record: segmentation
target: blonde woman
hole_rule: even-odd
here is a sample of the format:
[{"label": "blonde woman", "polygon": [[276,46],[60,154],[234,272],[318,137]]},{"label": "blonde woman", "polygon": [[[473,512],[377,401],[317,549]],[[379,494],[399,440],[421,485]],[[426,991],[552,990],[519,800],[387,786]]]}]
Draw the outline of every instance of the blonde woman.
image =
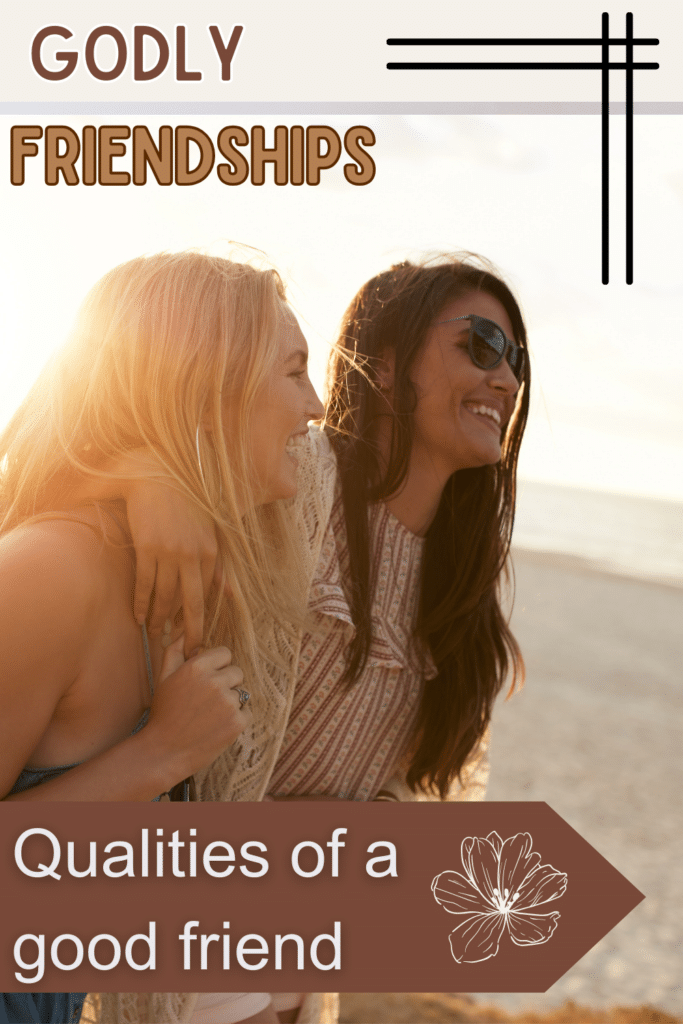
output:
[{"label": "blonde woman", "polygon": [[[135,259],[112,270],[90,291],[68,344],[49,364],[0,438],[0,617],[4,627],[0,641],[0,795],[7,800],[154,800],[209,764],[224,750],[240,753],[268,726],[267,667],[280,668],[297,613],[297,581],[306,588],[290,521],[272,502],[295,495],[297,482],[296,442],[322,410],[307,375],[307,350],[276,273],[194,252]],[[110,473],[109,489],[115,494],[117,460],[131,461],[131,453],[151,453],[173,487],[213,522],[222,581],[210,591],[204,646],[185,660],[180,590],[173,599],[165,635],[151,638],[131,613],[136,562],[125,518],[115,502],[82,503],[89,480]],[[50,1021],[77,1020],[80,1005],[76,994],[28,995],[0,1001],[0,1019]],[[254,622],[259,615],[280,623],[281,645],[266,648]],[[277,1020],[270,1010],[258,1020]]]}]

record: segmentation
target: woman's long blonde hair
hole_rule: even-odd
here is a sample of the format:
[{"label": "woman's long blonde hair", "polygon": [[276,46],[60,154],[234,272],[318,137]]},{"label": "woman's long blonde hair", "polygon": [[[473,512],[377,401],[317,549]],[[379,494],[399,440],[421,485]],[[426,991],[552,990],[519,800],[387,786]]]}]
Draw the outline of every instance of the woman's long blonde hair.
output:
[{"label": "woman's long blonde hair", "polygon": [[278,330],[287,316],[283,283],[276,271],[191,251],[138,258],[114,268],[95,285],[84,302],[70,340],[46,367],[0,438],[0,534],[36,516],[69,507],[69,495],[83,475],[117,475],[111,461],[144,447],[156,456],[165,477],[214,518],[229,600],[222,587],[212,591],[205,640],[207,644],[230,642],[242,662],[253,662],[257,648],[255,620],[260,614],[295,620],[296,539],[290,536],[279,503],[256,509],[248,442],[254,399],[279,355]]}]

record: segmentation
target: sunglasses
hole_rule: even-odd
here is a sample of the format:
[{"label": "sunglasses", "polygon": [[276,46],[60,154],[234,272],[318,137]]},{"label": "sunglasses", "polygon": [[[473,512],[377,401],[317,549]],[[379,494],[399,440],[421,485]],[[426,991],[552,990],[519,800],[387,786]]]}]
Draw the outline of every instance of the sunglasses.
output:
[{"label": "sunglasses", "polygon": [[438,322],[442,324],[460,321],[469,321],[468,350],[471,360],[477,367],[487,370],[496,368],[506,359],[517,381],[521,384],[524,376],[525,352],[523,348],[507,338],[501,328],[493,321],[473,314]]}]

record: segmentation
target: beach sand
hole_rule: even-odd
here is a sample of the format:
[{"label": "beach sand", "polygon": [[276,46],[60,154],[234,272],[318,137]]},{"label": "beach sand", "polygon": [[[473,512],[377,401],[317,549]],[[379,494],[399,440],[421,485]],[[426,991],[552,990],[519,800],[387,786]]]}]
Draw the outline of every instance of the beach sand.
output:
[{"label": "beach sand", "polygon": [[476,1016],[479,1004],[498,1006],[504,1019],[533,1020],[522,1011],[534,1009],[546,1013],[570,1000],[589,1008],[656,1006],[663,1014],[589,1018],[587,1011],[555,1018],[580,1024],[591,1019],[653,1021],[683,1018],[683,834],[682,821],[683,767],[681,731],[683,692],[683,590],[597,571],[578,559],[517,550],[514,556],[517,587],[512,627],[524,654],[528,673],[525,688],[507,702],[500,700],[494,713],[489,800],[545,800],[647,897],[644,901],[545,994],[475,995],[468,1015],[456,1015],[456,1003],[429,997],[414,997],[409,1007],[404,997],[353,996],[343,1002],[342,1020],[364,1022],[479,1021],[502,1018]]}]

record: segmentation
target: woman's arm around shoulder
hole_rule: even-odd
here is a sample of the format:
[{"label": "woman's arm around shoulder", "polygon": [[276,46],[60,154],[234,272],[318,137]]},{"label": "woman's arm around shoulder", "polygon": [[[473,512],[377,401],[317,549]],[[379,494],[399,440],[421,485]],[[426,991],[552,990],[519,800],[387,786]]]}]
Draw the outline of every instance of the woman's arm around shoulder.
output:
[{"label": "woman's arm around shoulder", "polygon": [[[149,616],[148,626],[151,635],[158,634],[169,616],[178,583],[182,589],[186,656],[202,644],[204,628],[204,601],[212,584],[221,585],[217,540],[213,520],[169,478],[154,455],[139,448],[102,470],[102,475],[88,478],[71,497],[74,502],[123,498],[136,556],[134,614],[140,623]],[[288,502],[289,512],[301,536],[310,542],[312,564],[316,561],[315,537],[322,537],[332,504],[336,474],[336,458],[326,434],[317,425],[311,425],[305,444],[298,451],[299,462],[297,496]],[[152,591],[155,600],[150,614]]]}]

